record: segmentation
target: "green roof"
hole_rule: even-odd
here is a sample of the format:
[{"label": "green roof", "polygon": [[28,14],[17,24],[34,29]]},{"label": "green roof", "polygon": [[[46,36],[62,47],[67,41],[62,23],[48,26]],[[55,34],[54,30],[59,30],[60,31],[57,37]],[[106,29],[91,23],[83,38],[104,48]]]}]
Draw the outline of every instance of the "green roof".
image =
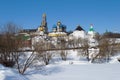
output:
[{"label": "green roof", "polygon": [[27,40],[30,39],[30,36],[25,36],[25,34],[22,38],[23,40]]},{"label": "green roof", "polygon": [[89,32],[90,31],[94,31],[93,26],[90,26]]},{"label": "green roof", "polygon": [[28,35],[22,34],[20,34],[16,36],[16,39],[27,40],[31,39],[30,38],[30,36]]}]

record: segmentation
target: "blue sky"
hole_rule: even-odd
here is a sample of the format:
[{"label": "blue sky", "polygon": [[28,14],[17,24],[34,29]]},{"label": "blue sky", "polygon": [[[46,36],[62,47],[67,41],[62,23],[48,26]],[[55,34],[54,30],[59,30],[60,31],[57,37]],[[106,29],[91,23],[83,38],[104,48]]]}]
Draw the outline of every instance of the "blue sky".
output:
[{"label": "blue sky", "polygon": [[106,30],[114,32],[120,32],[120,0],[0,0],[0,25],[7,24],[5,23],[12,22],[23,27],[24,28],[37,28],[41,23],[42,18],[42,14],[45,13],[47,14],[47,19],[49,31],[51,31],[52,26],[58,22],[56,21],[60,21],[67,26],[67,31],[75,29],[77,25],[81,25],[87,32],[89,30],[90,24],[93,24],[94,26],[95,31],[102,33],[106,31]]}]

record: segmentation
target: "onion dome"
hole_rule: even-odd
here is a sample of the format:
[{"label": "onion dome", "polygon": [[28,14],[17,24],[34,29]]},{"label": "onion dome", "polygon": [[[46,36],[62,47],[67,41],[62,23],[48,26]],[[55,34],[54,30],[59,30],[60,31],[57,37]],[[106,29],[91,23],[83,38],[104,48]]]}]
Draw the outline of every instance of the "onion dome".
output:
[{"label": "onion dome", "polygon": [[66,30],[66,25],[64,25],[63,26]]},{"label": "onion dome", "polygon": [[90,28],[88,32],[89,38],[94,38],[96,33],[93,28],[93,25],[90,25]]},{"label": "onion dome", "polygon": [[61,22],[59,20],[57,23],[57,26],[60,26],[61,24]]},{"label": "onion dome", "polygon": [[40,27],[39,30],[42,31],[44,30],[44,27]]},{"label": "onion dome", "polygon": [[89,31],[93,31],[92,32],[94,31],[93,26],[94,25],[91,25]]},{"label": "onion dome", "polygon": [[57,28],[56,24],[55,26],[54,24],[52,28]]}]

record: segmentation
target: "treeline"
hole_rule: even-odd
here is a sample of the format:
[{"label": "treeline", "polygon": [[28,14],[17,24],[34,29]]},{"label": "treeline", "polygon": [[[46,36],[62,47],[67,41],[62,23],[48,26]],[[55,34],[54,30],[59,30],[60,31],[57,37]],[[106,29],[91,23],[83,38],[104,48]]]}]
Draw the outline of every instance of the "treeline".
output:
[{"label": "treeline", "polygon": [[120,33],[107,32],[105,32],[104,35],[104,37],[111,38],[120,38]]}]

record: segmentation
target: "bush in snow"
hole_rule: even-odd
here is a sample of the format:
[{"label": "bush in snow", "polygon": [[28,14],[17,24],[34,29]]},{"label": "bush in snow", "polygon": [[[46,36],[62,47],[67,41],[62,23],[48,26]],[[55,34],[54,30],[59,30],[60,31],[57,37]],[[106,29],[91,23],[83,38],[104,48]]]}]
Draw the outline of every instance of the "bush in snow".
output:
[{"label": "bush in snow", "polygon": [[3,25],[2,33],[0,37],[0,63],[4,65],[5,66],[9,67],[13,67],[15,63],[15,57],[19,56],[17,55],[18,51],[18,50],[21,46],[21,40],[17,38],[16,38],[15,34],[17,34],[19,30],[18,28],[19,27],[14,24],[10,23],[8,24],[4,26]]}]

